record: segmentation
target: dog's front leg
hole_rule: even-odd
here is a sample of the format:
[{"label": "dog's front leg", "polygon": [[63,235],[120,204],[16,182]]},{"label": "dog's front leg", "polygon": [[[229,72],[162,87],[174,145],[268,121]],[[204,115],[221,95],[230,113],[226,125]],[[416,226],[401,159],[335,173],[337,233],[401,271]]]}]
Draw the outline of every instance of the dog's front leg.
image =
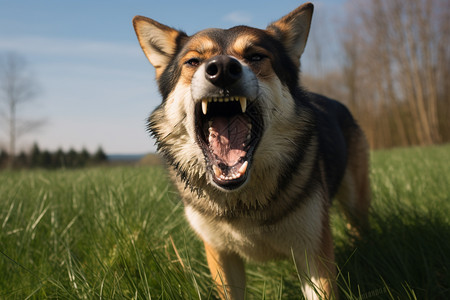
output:
[{"label": "dog's front leg", "polygon": [[244,263],[241,257],[236,254],[222,251],[218,251],[205,242],[204,242],[206,252],[207,260],[211,273],[213,279],[217,287],[221,299],[243,300],[245,295],[245,272]]},{"label": "dog's front leg", "polygon": [[310,251],[294,251],[294,257],[301,276],[303,281],[302,291],[306,299],[311,300],[325,299],[329,300],[334,299],[338,299],[337,287],[335,282],[336,276],[336,266],[334,260],[333,242],[331,234],[331,230],[328,219],[327,217],[323,222],[323,227],[319,250],[318,252]]}]

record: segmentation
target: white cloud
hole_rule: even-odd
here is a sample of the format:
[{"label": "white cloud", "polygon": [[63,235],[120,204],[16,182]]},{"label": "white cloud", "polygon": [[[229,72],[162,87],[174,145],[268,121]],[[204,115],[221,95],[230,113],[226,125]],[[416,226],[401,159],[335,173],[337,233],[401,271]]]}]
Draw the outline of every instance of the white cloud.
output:
[{"label": "white cloud", "polygon": [[241,11],[235,11],[228,14],[223,17],[223,20],[231,23],[234,25],[238,25],[249,24],[252,20],[252,16],[248,13]]}]

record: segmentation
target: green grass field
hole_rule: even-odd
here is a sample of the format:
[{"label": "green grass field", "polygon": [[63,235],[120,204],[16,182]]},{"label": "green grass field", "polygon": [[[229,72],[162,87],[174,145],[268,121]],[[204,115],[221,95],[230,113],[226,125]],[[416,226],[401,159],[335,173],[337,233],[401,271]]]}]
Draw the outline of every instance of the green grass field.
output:
[{"label": "green grass field", "polygon": [[[47,171],[0,171],[0,299],[215,299],[215,291],[210,280],[201,243],[190,229],[184,217],[182,204],[168,181],[164,170],[159,167],[101,167],[88,169]],[[345,222],[337,209],[333,208],[332,220],[335,239],[335,249],[338,267],[340,271],[338,280],[342,299],[450,299],[450,145],[424,148],[399,149],[373,152],[371,174],[373,198],[371,217],[371,231],[361,240],[355,242],[345,231]],[[291,260],[258,265],[250,263],[247,271],[248,299],[301,299],[299,279]]]}]

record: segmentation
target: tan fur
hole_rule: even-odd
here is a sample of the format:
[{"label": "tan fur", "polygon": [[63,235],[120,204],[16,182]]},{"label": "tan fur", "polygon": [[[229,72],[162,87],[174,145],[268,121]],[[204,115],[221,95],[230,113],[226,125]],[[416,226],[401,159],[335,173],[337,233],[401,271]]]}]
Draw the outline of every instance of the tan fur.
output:
[{"label": "tan fur", "polygon": [[313,10],[313,5],[310,3],[306,3],[279,20],[269,25],[267,29],[280,39],[285,44],[288,51],[292,57],[294,62],[299,63],[300,57],[304,50],[307,40],[310,28]]},{"label": "tan fur", "polygon": [[[152,114],[150,120],[152,133],[156,134],[160,148],[170,160],[169,170],[172,178],[184,202],[186,216],[192,227],[204,242],[207,260],[212,277],[218,288],[219,296],[223,299],[245,299],[245,279],[244,260],[263,261],[285,258],[293,259],[304,281],[302,290],[307,299],[326,299],[337,298],[336,271],[329,217],[330,195],[327,176],[329,171],[320,152],[322,148],[312,109],[307,106],[300,110],[286,79],[282,81],[275,71],[276,67],[272,64],[275,54],[263,47],[260,39],[261,33],[242,27],[239,35],[224,49],[209,35],[214,29],[202,31],[191,37],[145,17],[134,17],[134,26],[140,43],[148,59],[155,67],[158,80],[167,75],[166,71],[170,66],[179,70],[177,80],[164,97],[164,101]],[[205,77],[205,64],[201,63],[219,55],[226,55],[236,60],[242,68],[242,84],[246,89],[248,105],[257,104],[261,112],[264,130],[253,156],[250,175],[242,186],[231,191],[226,191],[214,183],[196,133],[196,109],[211,89],[211,84]],[[355,126],[341,130],[348,144],[348,161],[338,198],[351,224],[360,231],[366,227],[370,201],[368,173],[367,146],[363,133]],[[307,3],[279,20],[269,25],[264,33],[271,42],[274,38],[282,43],[293,63],[297,68],[307,40],[313,9],[312,4]],[[252,64],[247,57],[255,52],[268,58]],[[298,156],[299,150],[303,153],[295,168],[290,171],[289,161]],[[281,184],[279,180],[289,171],[289,183]],[[193,67],[186,63],[192,59],[198,59],[198,66]],[[182,47],[182,52],[174,53]]]},{"label": "tan fur", "polygon": [[216,249],[205,242],[205,250],[208,264],[212,277],[218,288],[219,296],[223,299],[232,299],[243,300],[245,295],[245,274],[244,263],[241,257],[234,253],[218,252]]},{"label": "tan fur", "polygon": [[138,37],[138,39],[143,50],[149,60],[155,68],[156,72],[156,76],[158,79],[169,61],[171,56],[174,52],[176,47],[176,39],[179,35],[178,31],[157,22],[151,19],[140,16],[138,16],[133,19],[133,24]]}]

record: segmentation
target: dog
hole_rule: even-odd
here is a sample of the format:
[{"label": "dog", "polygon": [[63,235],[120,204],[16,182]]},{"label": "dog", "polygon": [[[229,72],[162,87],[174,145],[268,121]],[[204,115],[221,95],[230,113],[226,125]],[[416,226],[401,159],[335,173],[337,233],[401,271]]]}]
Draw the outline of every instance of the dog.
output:
[{"label": "dog", "polygon": [[156,78],[163,101],[149,116],[148,127],[155,140],[159,151],[165,157],[171,177],[183,200],[187,219],[194,230],[204,242],[207,261],[221,299],[244,299],[246,282],[244,260],[265,261],[283,258],[293,259],[302,278],[302,292],[307,299],[337,298],[336,272],[329,216],[330,200],[336,196],[353,229],[361,231],[367,227],[370,199],[368,145],[364,134],[346,107],[338,102],[306,91],[299,85],[300,59],[306,44],[313,12],[313,4],[306,3],[268,26],[265,30],[240,25],[229,29],[205,29],[191,36],[143,16],[135,16],[133,23],[138,40],[146,56],[156,71]]}]

